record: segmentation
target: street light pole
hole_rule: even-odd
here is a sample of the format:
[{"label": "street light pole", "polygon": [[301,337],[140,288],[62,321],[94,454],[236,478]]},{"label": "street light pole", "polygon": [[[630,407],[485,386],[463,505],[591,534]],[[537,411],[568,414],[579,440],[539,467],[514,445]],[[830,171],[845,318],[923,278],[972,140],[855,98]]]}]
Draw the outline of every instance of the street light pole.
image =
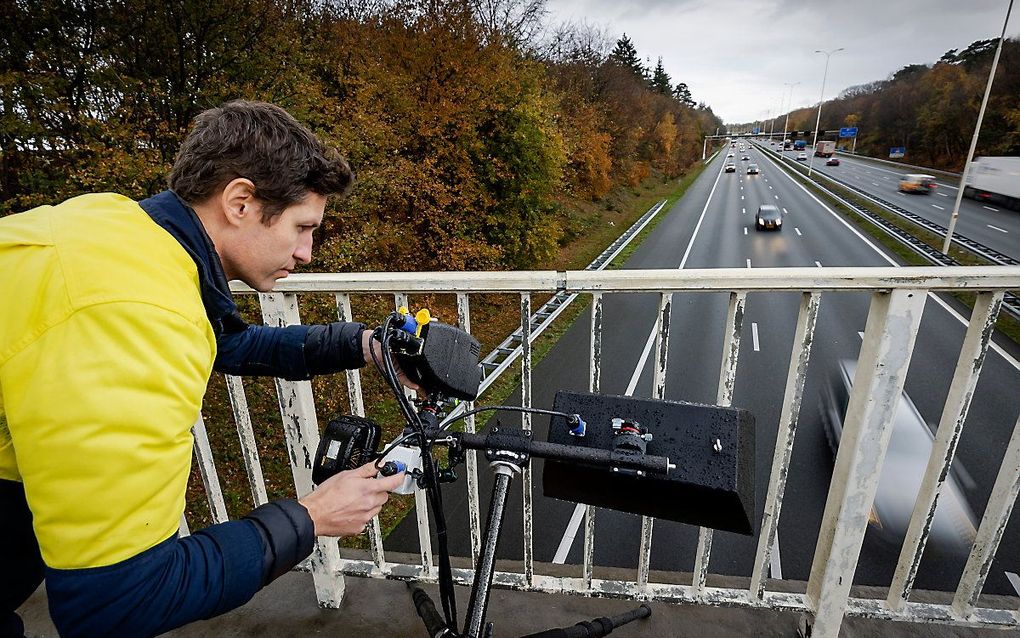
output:
[{"label": "street light pole", "polygon": [[1012,6],[1014,0],[1010,0],[1003,25],[1003,29],[1000,37],[989,75],[970,146],[964,169],[959,186],[945,240],[942,249],[943,254],[948,255],[953,234],[959,215],[959,211],[970,170],[984,115],[995,75]]},{"label": "street light pole", "polygon": [[823,53],[826,57],[826,61],[824,70],[820,97],[819,102],[813,141],[812,146],[812,154],[809,159],[809,168],[808,177],[812,175],[814,151],[816,148],[818,136],[818,131],[820,124],[820,116],[822,104],[824,97],[824,90],[830,56],[834,53],[845,50],[843,47],[828,51],[816,50],[815,53]]},{"label": "street light pole", "polygon": [[792,83],[784,83],[784,86],[789,86],[789,97],[787,107],[787,112],[785,120],[783,138],[780,151],[781,153],[785,151],[785,141],[787,138],[788,133],[789,115],[791,109],[792,111],[792,95],[793,87],[800,84],[800,82],[796,82]]}]

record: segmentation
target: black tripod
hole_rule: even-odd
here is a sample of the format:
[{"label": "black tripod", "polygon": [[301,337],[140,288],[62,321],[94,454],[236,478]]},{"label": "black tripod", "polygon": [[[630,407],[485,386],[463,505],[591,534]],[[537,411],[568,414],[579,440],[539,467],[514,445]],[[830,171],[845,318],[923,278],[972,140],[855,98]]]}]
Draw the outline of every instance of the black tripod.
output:
[{"label": "black tripod", "polygon": [[[484,623],[495,567],[495,557],[509,490],[514,476],[520,472],[531,456],[564,461],[577,461],[615,467],[621,467],[621,458],[601,450],[583,450],[551,443],[533,441],[530,433],[519,429],[494,427],[486,434],[452,433],[449,437],[451,464],[467,449],[483,450],[494,474],[494,484],[481,548],[471,592],[464,634],[449,627],[426,592],[411,584],[413,602],[431,638],[486,638],[492,635],[492,623]],[[569,627],[548,630],[530,635],[524,638],[590,638],[607,635],[618,627],[651,614],[651,609],[643,604],[638,608],[611,618],[601,617]],[[625,469],[640,471],[664,471],[669,462],[664,457],[642,456],[623,463]]]}]

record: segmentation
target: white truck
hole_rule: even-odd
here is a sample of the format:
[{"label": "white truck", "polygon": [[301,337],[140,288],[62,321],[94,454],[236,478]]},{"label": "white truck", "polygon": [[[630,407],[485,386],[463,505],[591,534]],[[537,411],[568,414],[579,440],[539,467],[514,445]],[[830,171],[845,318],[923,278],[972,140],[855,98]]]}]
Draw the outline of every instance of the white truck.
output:
[{"label": "white truck", "polygon": [[963,195],[980,201],[992,202],[1014,210],[1020,210],[1020,157],[981,157],[973,160],[964,190]]},{"label": "white truck", "polygon": [[836,147],[836,141],[817,141],[814,151],[814,155],[818,157],[830,157],[835,153]]}]

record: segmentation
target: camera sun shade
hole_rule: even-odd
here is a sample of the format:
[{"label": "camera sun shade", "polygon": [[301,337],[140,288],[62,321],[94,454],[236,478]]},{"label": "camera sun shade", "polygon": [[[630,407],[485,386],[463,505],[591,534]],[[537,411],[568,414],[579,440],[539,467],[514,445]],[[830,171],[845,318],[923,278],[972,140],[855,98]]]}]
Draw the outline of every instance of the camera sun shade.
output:
[{"label": "camera sun shade", "polygon": [[421,353],[416,355],[396,354],[398,363],[409,379],[419,384],[429,392],[438,392],[447,397],[473,401],[477,396],[481,378],[479,360],[481,347],[478,341],[468,333],[456,327],[434,320],[422,326],[421,336],[424,342]]},{"label": "camera sun shade", "polygon": [[620,423],[639,424],[641,432],[648,432],[646,454],[668,457],[676,467],[667,475],[642,475],[546,460],[543,474],[543,492],[548,497],[749,535],[754,533],[753,517],[755,498],[754,473],[755,445],[753,416],[744,410],[671,401],[561,391],[556,394],[554,410],[570,414],[579,414],[588,425],[584,436],[571,435],[568,421],[559,415],[551,419],[548,438],[551,443],[610,450],[619,449]]}]

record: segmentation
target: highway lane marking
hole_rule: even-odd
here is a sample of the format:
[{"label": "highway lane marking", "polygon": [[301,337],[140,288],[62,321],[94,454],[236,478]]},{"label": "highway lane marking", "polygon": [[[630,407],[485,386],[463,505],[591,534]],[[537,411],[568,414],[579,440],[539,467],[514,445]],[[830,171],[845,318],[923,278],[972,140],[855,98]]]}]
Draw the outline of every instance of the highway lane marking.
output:
[{"label": "highway lane marking", "polygon": [[813,263],[815,263],[817,267],[821,268],[822,266],[822,265],[819,260],[818,262],[817,260]]},{"label": "highway lane marking", "polygon": [[794,229],[798,236],[802,236],[802,234],[798,227],[794,227],[796,228]]},{"label": "highway lane marking", "polygon": [[782,209],[784,214],[788,214],[788,212],[786,208],[784,206]]},{"label": "highway lane marking", "polygon": [[996,209],[988,206],[984,206],[982,207],[986,209],[995,212],[999,212],[999,209]]},{"label": "highway lane marking", "polygon": [[997,227],[992,225],[987,225],[989,228],[1000,232],[1008,234],[1008,231]]},{"label": "highway lane marking", "polygon": [[940,210],[945,210],[945,208],[941,206],[933,204],[930,205]]},{"label": "highway lane marking", "polygon": [[774,579],[783,579],[781,567],[779,543],[779,536],[778,531],[774,537],[773,546],[770,556],[770,577]]},{"label": "highway lane marking", "polygon": [[746,208],[742,208],[742,214],[746,214]]},{"label": "highway lane marking", "polygon": [[751,261],[748,257],[748,259],[746,259],[746,266],[747,268],[751,268]]},{"label": "highway lane marking", "polygon": [[880,185],[876,182],[872,182],[873,185],[878,186]]},{"label": "highway lane marking", "polygon": [[944,193],[937,193],[937,195],[944,197],[948,197],[948,195]]},{"label": "highway lane marking", "polygon": [[[894,171],[882,168],[876,167],[872,167],[876,170],[885,172],[896,175],[901,175],[904,173],[901,171]],[[935,183],[940,187],[949,188],[954,190],[958,190],[958,188],[947,184],[944,184],[940,182]],[[850,163],[855,163],[862,166],[864,165],[862,161],[856,160],[850,160]],[[865,172],[872,172],[865,169]]]},{"label": "highway lane marking", "polygon": [[891,178],[884,176],[883,175],[883,179],[889,180]]},{"label": "highway lane marking", "polygon": [[774,195],[775,199],[778,200],[779,198],[779,196],[778,195]]},{"label": "highway lane marking", "polygon": [[745,199],[744,195],[741,195],[741,200],[744,200]]},{"label": "highway lane marking", "polygon": [[[766,159],[793,183],[870,248],[887,262],[891,267],[902,267],[847,221],[820,200],[805,187],[780,168],[776,162],[766,157]],[[1004,361],[1016,370],[1020,372],[1020,362],[1001,347],[993,340],[989,343],[989,348],[1002,357]],[[944,309],[947,313],[965,327],[969,325],[968,320],[963,317],[938,296],[929,292],[928,296]]]},{"label": "highway lane marking", "polygon": [[747,227],[744,227],[743,231],[744,233],[744,235],[746,235],[748,234],[748,230]]},{"label": "highway lane marking", "polygon": [[1008,580],[1013,587],[1016,592],[1020,595],[1020,578],[1017,574],[1012,572],[1006,571],[1005,573]]},{"label": "highway lane marking", "polygon": [[[580,503],[575,506],[575,510],[565,531],[553,560],[557,564],[564,564],[583,517],[583,513],[586,506]],[[656,336],[656,330],[654,322],[645,345],[625,392],[625,396],[631,396],[634,391],[646,364]],[[689,257],[695,240],[699,232],[723,172],[721,166],[717,176],[695,228],[677,269],[683,269]]]},{"label": "highway lane marking", "polygon": [[753,349],[756,353],[760,351],[758,335],[757,323],[752,322],[751,326],[752,330],[752,337]]},{"label": "highway lane marking", "polygon": [[770,190],[774,188],[770,185],[770,187],[769,185]]}]

